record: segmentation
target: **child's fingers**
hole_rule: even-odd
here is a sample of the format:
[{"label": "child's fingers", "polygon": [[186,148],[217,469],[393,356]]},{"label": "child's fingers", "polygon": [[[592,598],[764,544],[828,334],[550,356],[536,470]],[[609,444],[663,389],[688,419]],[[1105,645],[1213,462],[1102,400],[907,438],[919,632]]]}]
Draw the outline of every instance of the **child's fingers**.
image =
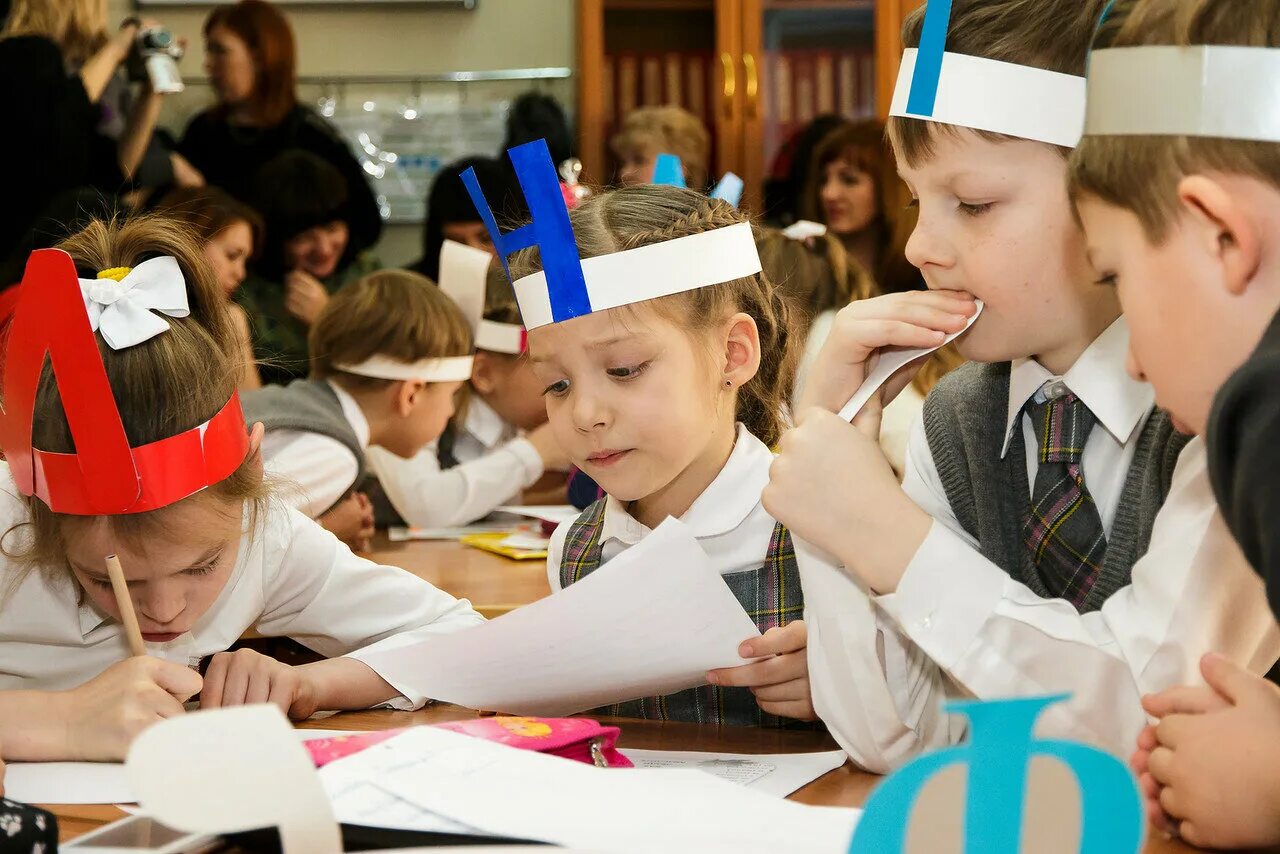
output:
[{"label": "child's fingers", "polygon": [[784,627],[771,628],[760,637],[747,640],[739,647],[739,654],[744,658],[754,658],[770,655],[777,655],[795,652],[805,649],[807,641],[807,630],[803,620],[796,620]]},{"label": "child's fingers", "polygon": [[1231,704],[1209,686],[1178,686],[1153,695],[1148,695],[1143,698],[1143,708],[1152,716],[1162,718],[1172,714],[1197,714],[1226,708]]},{"label": "child's fingers", "polygon": [[203,684],[200,674],[188,667],[176,663],[158,659],[151,659],[152,664],[151,675],[157,685],[174,697],[180,704],[201,692]]},{"label": "child's fingers", "polygon": [[807,701],[786,701],[788,702],[774,703],[764,702],[758,704],[763,711],[776,716],[801,720],[812,720],[816,719],[812,705]]},{"label": "child's fingers", "polygon": [[751,689],[758,702],[779,702],[796,700],[809,701],[811,696],[810,683],[808,677],[802,677],[778,684],[758,686]]},{"label": "child's fingers", "polygon": [[244,703],[248,704],[265,703],[270,697],[273,680],[269,667],[256,667],[249,673]]},{"label": "child's fingers", "polygon": [[1159,801],[1161,808],[1171,821],[1179,821],[1184,815],[1183,807],[1180,795],[1174,787],[1167,786],[1162,789],[1159,797]]},{"label": "child's fingers", "polygon": [[769,685],[788,681],[803,676],[807,676],[807,662],[804,655],[791,654],[766,659],[762,661],[735,667],[711,671],[708,675],[708,681],[712,684],[729,687],[749,687]]},{"label": "child's fingers", "polygon": [[200,708],[205,709],[216,709],[222,706],[223,689],[231,656],[225,653],[220,653],[213,656],[205,672],[203,686],[200,696]]},{"label": "child's fingers", "polygon": [[1158,741],[1156,737],[1155,728],[1155,724],[1147,724],[1140,732],[1136,740],[1137,748],[1141,751],[1149,752],[1158,746]]},{"label": "child's fingers", "polygon": [[1194,721],[1188,715],[1174,714],[1163,718],[1156,726],[1156,737],[1161,746],[1172,749],[1176,749],[1188,727]]},{"label": "child's fingers", "polygon": [[1152,752],[1148,760],[1148,769],[1151,776],[1156,783],[1167,786],[1170,782],[1174,766],[1174,751],[1164,747],[1159,747]]},{"label": "child's fingers", "polygon": [[956,332],[963,329],[974,310],[971,302],[967,307],[954,302],[939,304],[932,304],[922,299],[902,300],[899,304],[881,306],[882,310],[872,311],[870,303],[866,304],[868,312],[865,316],[868,321],[881,320],[892,320],[905,322],[930,329],[947,332]]},{"label": "child's fingers", "polygon": [[297,685],[298,681],[291,667],[288,671],[277,674],[277,678],[273,680],[270,693],[266,701],[275,704],[288,714],[297,696]]},{"label": "child's fingers", "polygon": [[240,705],[244,703],[248,688],[248,670],[243,663],[243,658],[236,653],[231,653],[227,655],[230,660],[227,673],[224,679],[221,702],[223,706],[231,706]]},{"label": "child's fingers", "polygon": [[870,350],[888,346],[915,348],[939,347],[945,339],[945,332],[909,322],[898,320],[883,319],[864,321],[859,331],[859,343]]}]

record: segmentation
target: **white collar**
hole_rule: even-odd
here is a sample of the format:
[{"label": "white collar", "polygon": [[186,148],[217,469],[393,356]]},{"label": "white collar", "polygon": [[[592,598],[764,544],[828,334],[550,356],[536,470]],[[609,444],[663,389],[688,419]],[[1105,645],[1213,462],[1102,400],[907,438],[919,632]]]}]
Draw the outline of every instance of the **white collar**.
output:
[{"label": "white collar", "polygon": [[1011,368],[1005,438],[1001,453],[1001,459],[1007,454],[1016,428],[1021,425],[1020,416],[1027,401],[1048,382],[1060,379],[1089,408],[1099,423],[1121,444],[1127,444],[1144,417],[1154,405],[1155,395],[1152,386],[1130,378],[1125,367],[1130,335],[1126,320],[1122,315],[1096,338],[1062,377],[1056,377],[1034,359],[1015,359]]},{"label": "white collar", "polygon": [[477,394],[473,394],[468,403],[468,408],[463,429],[487,449],[491,449],[500,443],[509,431],[509,426],[493,408]]},{"label": "white collar", "polygon": [[[769,481],[769,470],[773,457],[772,451],[742,425],[738,424],[735,445],[727,462],[715,479],[693,503],[680,520],[696,538],[712,537],[728,533],[742,524],[760,503],[762,491]],[[607,495],[600,542],[615,539],[627,545],[634,545],[650,533],[650,529],[635,519],[627,510],[624,502]]]},{"label": "white collar", "polygon": [[329,386],[335,393],[341,406],[343,413],[353,430],[361,448],[368,448],[370,441],[370,428],[366,417],[356,400],[347,392],[330,381]]}]

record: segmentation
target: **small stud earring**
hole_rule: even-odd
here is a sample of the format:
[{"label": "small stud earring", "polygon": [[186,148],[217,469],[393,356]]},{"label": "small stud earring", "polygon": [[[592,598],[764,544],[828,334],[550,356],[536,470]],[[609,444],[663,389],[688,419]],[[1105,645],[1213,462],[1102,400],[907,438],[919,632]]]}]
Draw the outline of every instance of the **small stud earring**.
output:
[{"label": "small stud earring", "polygon": [[725,383],[726,387],[731,387],[732,385],[732,381],[730,380],[726,380]]}]

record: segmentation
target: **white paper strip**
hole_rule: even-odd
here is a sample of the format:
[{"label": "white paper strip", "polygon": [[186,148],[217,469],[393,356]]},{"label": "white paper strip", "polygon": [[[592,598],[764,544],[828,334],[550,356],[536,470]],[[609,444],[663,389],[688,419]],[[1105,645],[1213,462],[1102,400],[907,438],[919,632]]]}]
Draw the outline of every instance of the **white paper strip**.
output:
[{"label": "white paper strip", "polygon": [[144,812],[171,827],[193,833],[219,834],[265,827],[278,827],[283,854],[340,854],[342,847],[338,827],[312,762],[283,713],[275,705],[254,705],[234,708],[195,712],[158,722],[137,737],[126,758],[126,776]]},{"label": "white paper strip", "polygon": [[[593,312],[654,299],[746,277],[762,271],[750,223],[739,223],[710,231],[624,251],[581,260],[590,306]],[[545,273],[540,272],[518,279],[513,286],[526,328],[530,330],[554,322]]]},{"label": "white paper strip", "polygon": [[426,359],[413,363],[402,362],[385,356],[376,355],[360,363],[352,365],[336,365],[335,369],[344,372],[378,379],[430,382],[466,381],[470,379],[473,363],[473,356]]},{"label": "white paper strip", "polygon": [[1187,136],[1280,142],[1280,49],[1238,46],[1142,46],[1098,50],[1092,55],[1089,68],[1086,134],[1092,136],[1150,135],[1157,136]]},{"label": "white paper strip", "polygon": [[525,328],[521,325],[502,323],[481,319],[475,331],[475,348],[480,350],[511,355],[518,355],[524,351],[526,338]]},{"label": "white paper strip", "polygon": [[363,661],[396,688],[467,707],[530,715],[563,716],[611,703],[673,692],[704,684],[707,670],[746,663],[737,654],[739,644],[760,634],[689,531],[678,521],[670,518],[645,539],[578,582],[556,594],[485,623],[461,631],[363,657]]},{"label": "white paper strip", "polygon": [[841,750],[821,752],[764,755],[630,749],[620,751],[639,768],[674,768],[700,771],[774,797],[783,798],[845,764],[848,756]]},{"label": "white paper strip", "polygon": [[904,51],[890,111],[891,116],[916,118],[991,132],[1068,147],[1077,146],[1084,126],[1086,89],[1085,78],[1031,67],[949,52],[944,53],[938,83],[937,95],[932,115],[909,113],[907,107],[918,51],[912,48]]},{"label": "white paper strip", "polygon": [[880,349],[877,364],[839,414],[842,419],[851,422],[867,402],[891,376],[904,366],[928,355],[957,339],[971,328],[983,311],[984,303],[980,300],[976,300],[977,311],[969,318],[964,329],[947,336],[942,344],[932,348],[911,348],[889,347]]},{"label": "white paper strip", "polygon": [[445,240],[441,247],[439,263],[439,288],[458,305],[473,330],[477,327],[484,313],[488,270],[494,258],[490,253],[452,240]]}]

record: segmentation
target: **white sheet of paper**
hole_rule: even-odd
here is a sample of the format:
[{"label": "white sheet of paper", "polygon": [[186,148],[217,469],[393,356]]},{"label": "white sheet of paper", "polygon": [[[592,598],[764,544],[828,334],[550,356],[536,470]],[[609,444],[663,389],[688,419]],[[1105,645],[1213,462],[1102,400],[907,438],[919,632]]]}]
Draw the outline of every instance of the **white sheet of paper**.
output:
[{"label": "white sheet of paper", "polygon": [[489,833],[583,848],[619,852],[672,850],[710,852],[783,851],[846,852],[859,810],[806,806],[760,793],[697,771],[604,769],[476,739],[443,730],[417,727],[369,750],[383,753],[370,762],[377,772],[374,784],[423,809]]},{"label": "white sheet of paper", "polygon": [[437,700],[474,708],[529,715],[564,716],[606,704],[677,691],[704,684],[707,670],[744,664],[736,650],[741,643],[760,634],[686,527],[670,518],[646,538],[577,583],[553,595],[482,624],[457,632],[363,657],[365,662],[395,687],[408,687]]},{"label": "white sheet of paper", "polygon": [[178,830],[215,834],[267,827],[278,827],[283,854],[341,854],[342,846],[338,826],[313,764],[283,712],[275,705],[264,704],[189,713],[155,724],[138,735],[126,756],[125,771],[130,785],[145,813]]},{"label": "white sheet of paper", "polygon": [[518,506],[499,506],[496,511],[555,523],[558,524],[575,521],[582,511],[571,505],[546,505]]},{"label": "white sheet of paper", "polygon": [[940,346],[929,348],[909,348],[891,347],[881,349],[878,363],[839,414],[844,421],[851,421],[874,394],[894,373],[909,363],[926,356],[955,340],[968,331],[981,315],[985,304],[980,300],[976,300],[977,312],[968,320],[964,329],[949,335]]},{"label": "white sheet of paper", "polygon": [[512,530],[513,522],[494,522],[449,528],[430,528],[392,527],[388,528],[388,539],[392,542],[456,540],[463,536],[487,533],[499,533]]},{"label": "white sheet of paper", "polygon": [[[64,804],[131,804],[137,801],[126,775],[124,763],[64,762],[8,763],[4,782],[7,797],[25,803]],[[292,730],[299,741],[348,735],[354,731],[338,730]]]},{"label": "white sheet of paper", "polygon": [[783,798],[844,764],[847,758],[843,751],[833,751],[787,754],[771,754],[763,755],[629,749],[620,751],[639,768],[681,768],[701,771],[772,796]]}]

